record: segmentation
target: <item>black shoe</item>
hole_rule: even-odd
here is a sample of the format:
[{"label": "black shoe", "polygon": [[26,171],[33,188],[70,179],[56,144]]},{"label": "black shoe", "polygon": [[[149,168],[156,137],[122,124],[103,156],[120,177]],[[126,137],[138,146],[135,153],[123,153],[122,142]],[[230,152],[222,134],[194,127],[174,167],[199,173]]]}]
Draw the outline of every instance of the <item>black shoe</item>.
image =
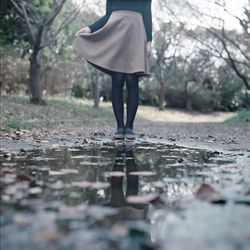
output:
[{"label": "black shoe", "polygon": [[114,134],[113,139],[119,140],[123,140],[124,138],[124,129],[122,128],[118,128],[116,133]]},{"label": "black shoe", "polygon": [[134,132],[133,133],[133,129],[129,128],[125,128],[125,135],[124,135],[126,139],[133,140],[137,137],[136,136]]}]

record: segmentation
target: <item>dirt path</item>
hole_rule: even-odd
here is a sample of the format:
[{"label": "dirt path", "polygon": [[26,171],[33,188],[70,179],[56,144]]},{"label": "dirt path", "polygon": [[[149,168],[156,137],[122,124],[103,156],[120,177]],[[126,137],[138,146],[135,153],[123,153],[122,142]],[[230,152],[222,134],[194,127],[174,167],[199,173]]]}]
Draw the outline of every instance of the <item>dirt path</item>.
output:
[{"label": "dirt path", "polygon": [[238,149],[246,150],[250,149],[250,126],[234,126],[226,124],[225,121],[235,116],[235,113],[227,113],[219,112],[210,114],[190,113],[174,110],[167,110],[163,112],[147,107],[141,109],[138,113],[138,129],[151,137],[156,136],[170,141],[174,141],[178,144],[201,145],[207,145],[208,147],[240,150]]},{"label": "dirt path", "polygon": [[[112,135],[115,131],[115,122],[111,105],[110,103],[102,103],[100,111],[92,109],[92,103],[73,99],[67,100],[52,100],[47,106],[37,106],[28,104],[27,99],[19,98],[2,98],[2,110],[1,115],[2,121],[2,125],[9,124],[13,127],[20,125],[22,129],[12,128],[5,128],[1,134],[1,147],[9,151],[14,151],[22,149],[43,148],[50,147],[56,144],[57,145],[69,146],[85,142],[89,139],[98,141],[103,140],[111,140]],[[223,150],[230,150],[250,152],[250,128],[249,123],[238,126],[227,125],[224,121],[236,115],[233,113],[224,113],[220,112],[211,114],[190,113],[176,110],[171,110],[159,111],[155,108],[150,107],[140,106],[137,115],[134,128],[138,136],[138,140],[155,139],[178,145],[186,145],[196,147],[204,147]]]}]

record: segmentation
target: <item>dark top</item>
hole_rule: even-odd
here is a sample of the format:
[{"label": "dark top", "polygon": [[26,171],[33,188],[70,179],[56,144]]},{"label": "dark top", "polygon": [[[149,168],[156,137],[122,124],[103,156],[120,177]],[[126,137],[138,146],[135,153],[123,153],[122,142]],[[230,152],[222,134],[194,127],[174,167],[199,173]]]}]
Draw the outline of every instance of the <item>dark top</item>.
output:
[{"label": "dark top", "polygon": [[138,12],[142,14],[144,24],[147,36],[147,41],[152,41],[152,21],[151,4],[151,0],[107,0],[106,5],[106,13],[103,17],[93,24],[89,26],[89,27],[92,33],[98,30],[104,26],[107,22],[113,10],[129,10]]}]

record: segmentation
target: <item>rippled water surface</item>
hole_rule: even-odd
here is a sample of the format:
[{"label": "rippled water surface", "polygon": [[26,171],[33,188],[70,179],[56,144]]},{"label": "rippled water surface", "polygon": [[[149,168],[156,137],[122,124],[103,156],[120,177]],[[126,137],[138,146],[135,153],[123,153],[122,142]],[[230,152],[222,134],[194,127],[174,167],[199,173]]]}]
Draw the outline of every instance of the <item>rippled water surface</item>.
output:
[{"label": "rippled water surface", "polygon": [[[190,249],[249,249],[250,243],[250,209],[250,171],[247,165],[242,166],[236,160],[235,154],[180,147],[173,145],[141,142],[137,144],[130,143],[120,144],[108,143],[90,144],[86,143],[82,147],[70,148],[54,148],[46,150],[22,151],[10,157],[1,156],[2,169],[1,174],[1,223],[2,249],[112,249],[186,249],[188,243]],[[220,205],[195,198],[195,193],[198,187],[204,183],[208,184],[220,192],[226,202]]]}]

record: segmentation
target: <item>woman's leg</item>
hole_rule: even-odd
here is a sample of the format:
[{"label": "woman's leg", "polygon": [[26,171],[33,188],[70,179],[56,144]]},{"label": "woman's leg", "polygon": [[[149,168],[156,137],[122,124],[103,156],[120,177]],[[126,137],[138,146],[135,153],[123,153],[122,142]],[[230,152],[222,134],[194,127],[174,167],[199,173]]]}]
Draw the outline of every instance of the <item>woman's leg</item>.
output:
[{"label": "woman's leg", "polygon": [[112,75],[112,105],[115,116],[117,123],[117,129],[120,128],[124,128],[124,108],[123,91],[125,80],[125,74],[123,73],[117,72],[113,72]]},{"label": "woman's leg", "polygon": [[139,102],[139,78],[137,74],[126,74],[126,78],[127,94],[127,117],[126,126],[124,127],[128,128],[133,129],[133,125],[136,114],[138,108]]}]

